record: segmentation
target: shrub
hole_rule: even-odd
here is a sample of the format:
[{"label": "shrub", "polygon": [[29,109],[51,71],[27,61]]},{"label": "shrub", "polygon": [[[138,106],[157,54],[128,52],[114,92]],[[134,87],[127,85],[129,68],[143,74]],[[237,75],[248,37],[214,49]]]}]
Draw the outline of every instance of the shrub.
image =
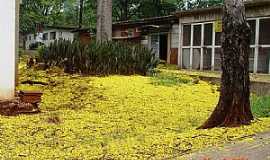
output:
[{"label": "shrub", "polygon": [[144,75],[150,70],[156,67],[159,62],[152,51],[140,45],[134,45],[126,43],[116,42],[108,42],[100,43],[92,42],[87,45],[83,45],[76,41],[72,42],[63,40],[59,41],[56,41],[48,47],[43,47],[39,49],[40,54],[40,58],[49,66],[56,66],[65,68],[65,72],[70,73],[92,74],[97,75],[122,74],[127,75],[136,74],[140,74]]},{"label": "shrub", "polygon": [[40,46],[44,45],[44,44],[40,42],[35,42],[37,43],[30,44],[29,47],[30,50],[35,50],[39,48]]},{"label": "shrub", "polygon": [[252,110],[254,115],[259,118],[262,117],[270,117],[270,97],[268,96],[263,97],[259,97],[253,96],[252,99]]},{"label": "shrub", "polygon": [[183,74],[172,73],[164,71],[158,72],[160,71],[156,71],[156,73],[152,75],[152,84],[156,85],[171,86],[179,85],[184,84],[191,84],[193,80],[190,76],[182,75]]}]

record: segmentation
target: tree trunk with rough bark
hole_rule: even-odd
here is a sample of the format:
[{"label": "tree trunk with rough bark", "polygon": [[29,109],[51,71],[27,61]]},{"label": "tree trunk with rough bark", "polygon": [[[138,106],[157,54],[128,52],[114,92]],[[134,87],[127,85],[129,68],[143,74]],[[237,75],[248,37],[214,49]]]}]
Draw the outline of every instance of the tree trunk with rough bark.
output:
[{"label": "tree trunk with rough bark", "polygon": [[98,0],[97,3],[98,3],[97,16],[97,41],[108,41],[112,40],[112,0]]},{"label": "tree trunk with rough bark", "polygon": [[221,90],[219,102],[209,119],[198,129],[204,129],[218,127],[237,127],[241,125],[246,125],[250,124],[253,119],[250,104],[250,90],[249,63],[250,41],[250,28],[246,21],[245,10],[243,0],[225,0],[223,22],[222,50],[221,54],[222,64],[222,71]]}]

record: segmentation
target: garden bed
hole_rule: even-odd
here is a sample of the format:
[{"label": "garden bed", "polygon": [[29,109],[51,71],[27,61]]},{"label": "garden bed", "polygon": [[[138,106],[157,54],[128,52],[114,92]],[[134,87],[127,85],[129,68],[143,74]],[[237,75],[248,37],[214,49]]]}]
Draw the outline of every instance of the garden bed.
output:
[{"label": "garden bed", "polygon": [[247,140],[253,135],[270,129],[270,118],[258,117],[251,125],[238,128],[219,128],[208,130],[196,130],[208,117],[213,110],[219,98],[219,93],[216,86],[202,81],[195,81],[188,75],[174,74],[167,70],[151,77],[137,76],[123,76],[117,75],[102,77],[85,76],[64,74],[58,71],[39,71],[20,67],[20,82],[27,80],[39,81],[48,83],[50,85],[36,85],[22,84],[18,86],[18,90],[40,90],[44,93],[41,104],[42,114],[28,116],[24,115],[12,117],[0,117],[1,128],[0,159],[175,159],[184,155],[213,146],[219,146],[228,142]]}]

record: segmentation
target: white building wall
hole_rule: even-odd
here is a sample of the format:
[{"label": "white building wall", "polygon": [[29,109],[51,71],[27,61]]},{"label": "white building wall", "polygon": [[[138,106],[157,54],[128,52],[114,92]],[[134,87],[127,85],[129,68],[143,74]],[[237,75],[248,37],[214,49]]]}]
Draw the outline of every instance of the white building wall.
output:
[{"label": "white building wall", "polygon": [[[27,36],[26,45],[26,49],[29,49],[31,44],[33,44],[39,42],[40,42],[48,46],[56,40],[60,40],[61,39],[73,41],[74,39],[74,34],[71,32],[64,30],[54,29],[50,29],[52,30],[47,30],[41,33],[33,34],[28,34]],[[52,33],[55,32],[56,34],[56,39],[51,39],[51,33]],[[48,34],[48,39],[44,40],[43,37],[44,34]],[[31,40],[30,41],[29,36],[31,36]]]},{"label": "white building wall", "polygon": [[178,24],[174,24],[172,27],[171,36],[171,48],[178,48],[179,44],[179,25]]}]

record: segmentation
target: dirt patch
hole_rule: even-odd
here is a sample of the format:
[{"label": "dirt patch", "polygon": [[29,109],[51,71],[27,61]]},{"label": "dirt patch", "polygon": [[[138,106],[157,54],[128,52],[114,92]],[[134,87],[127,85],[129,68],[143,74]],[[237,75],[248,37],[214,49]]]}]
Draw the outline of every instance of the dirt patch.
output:
[{"label": "dirt patch", "polygon": [[198,153],[194,153],[186,157],[186,159],[191,160],[265,160],[270,159],[270,132],[260,134],[252,136],[252,141],[248,142],[237,142],[229,144],[227,144],[223,147],[215,147]]}]

